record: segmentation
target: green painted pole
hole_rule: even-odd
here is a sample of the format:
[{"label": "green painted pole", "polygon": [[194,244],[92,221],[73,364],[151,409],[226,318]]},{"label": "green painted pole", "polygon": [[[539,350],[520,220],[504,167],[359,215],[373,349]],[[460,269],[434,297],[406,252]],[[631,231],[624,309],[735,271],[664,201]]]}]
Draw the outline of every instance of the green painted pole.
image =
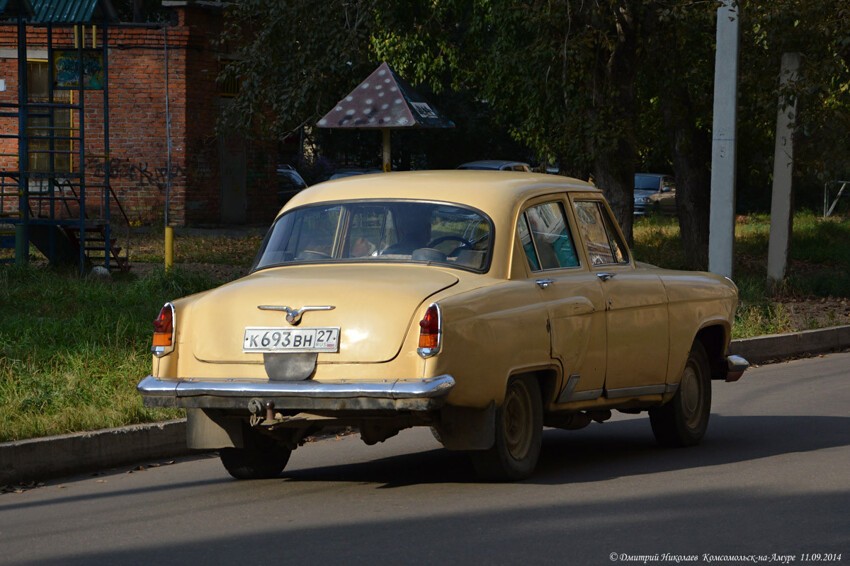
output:
[{"label": "green painted pole", "polygon": [[[18,57],[18,126],[19,174],[18,178],[19,188],[19,210],[20,220],[15,229],[16,243],[15,250],[15,264],[24,265],[29,262],[29,182],[28,135],[27,131],[28,123],[27,63],[26,56]],[[26,25],[22,16],[18,16],[18,40],[19,53],[26,53]]]},{"label": "green painted pole", "polygon": [[15,261],[16,265],[25,265],[28,263],[29,255],[29,244],[27,235],[28,227],[22,223],[15,224]]}]

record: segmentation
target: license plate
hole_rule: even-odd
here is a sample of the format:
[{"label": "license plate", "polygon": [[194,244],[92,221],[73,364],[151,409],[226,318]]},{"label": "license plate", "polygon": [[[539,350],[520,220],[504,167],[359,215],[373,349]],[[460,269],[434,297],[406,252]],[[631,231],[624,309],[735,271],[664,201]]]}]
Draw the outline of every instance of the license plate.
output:
[{"label": "license plate", "polygon": [[305,353],[334,353],[339,351],[339,328],[286,328],[264,327],[249,327],[244,330],[243,352],[276,353],[284,352]]}]

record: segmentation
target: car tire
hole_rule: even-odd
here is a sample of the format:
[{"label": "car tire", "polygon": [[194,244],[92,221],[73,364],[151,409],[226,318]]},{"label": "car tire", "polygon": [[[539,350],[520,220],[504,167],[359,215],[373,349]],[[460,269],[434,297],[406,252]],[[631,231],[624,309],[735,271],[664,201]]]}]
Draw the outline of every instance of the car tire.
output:
[{"label": "car tire", "polygon": [[246,439],[246,446],[242,448],[222,448],[219,453],[222,464],[231,476],[239,480],[268,479],[278,477],[287,464],[291,454],[291,450],[277,443],[273,439],[258,435],[255,433]]},{"label": "car tire", "polygon": [[668,447],[682,447],[696,445],[701,441],[707,429],[711,407],[711,378],[708,357],[702,344],[697,340],[693,345],[687,360],[678,389],[672,399],[664,405],[649,411],[652,430],[658,443]]},{"label": "car tire", "polygon": [[542,440],[542,400],[538,382],[530,376],[523,376],[512,379],[508,385],[504,402],[495,412],[495,443],[489,450],[471,452],[471,457],[477,474],[481,479],[489,481],[515,481],[527,478],[533,473],[539,457]]}]

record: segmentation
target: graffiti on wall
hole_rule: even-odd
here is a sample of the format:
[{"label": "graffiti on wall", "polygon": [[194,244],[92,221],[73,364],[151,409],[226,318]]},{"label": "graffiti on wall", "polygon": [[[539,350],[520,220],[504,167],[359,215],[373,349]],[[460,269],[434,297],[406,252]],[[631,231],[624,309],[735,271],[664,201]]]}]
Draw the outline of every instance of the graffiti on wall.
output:
[{"label": "graffiti on wall", "polygon": [[[86,162],[86,168],[94,176],[98,178],[105,178],[108,166],[109,180],[120,180],[134,184],[139,190],[153,187],[164,193],[169,180],[168,167],[152,167],[146,162],[132,163],[130,159],[112,158],[107,161],[99,158],[88,158]],[[183,167],[176,165],[171,165],[170,180],[172,185],[179,180],[184,180],[186,172]]]}]

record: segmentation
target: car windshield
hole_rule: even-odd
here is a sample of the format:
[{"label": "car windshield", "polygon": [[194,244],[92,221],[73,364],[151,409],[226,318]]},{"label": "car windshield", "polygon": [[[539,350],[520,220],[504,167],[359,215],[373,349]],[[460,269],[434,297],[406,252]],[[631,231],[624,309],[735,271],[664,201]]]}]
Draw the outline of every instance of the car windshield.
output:
[{"label": "car windshield", "polygon": [[638,190],[649,190],[658,191],[661,177],[654,175],[639,175],[635,175],[635,184],[634,188]]},{"label": "car windshield", "polygon": [[304,206],[289,211],[277,219],[262,245],[253,269],[261,269],[273,266],[309,263],[344,262],[397,262],[432,263],[476,271],[486,271],[490,264],[492,221],[479,211],[455,205],[437,203],[402,201],[358,201]]}]

